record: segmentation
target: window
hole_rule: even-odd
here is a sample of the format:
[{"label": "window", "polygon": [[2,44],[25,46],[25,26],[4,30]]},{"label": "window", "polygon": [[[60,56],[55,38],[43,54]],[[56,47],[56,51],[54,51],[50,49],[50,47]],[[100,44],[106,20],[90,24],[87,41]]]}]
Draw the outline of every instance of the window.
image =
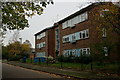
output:
[{"label": "window", "polygon": [[90,54],[90,48],[80,48],[82,49],[77,49],[65,50],[63,51],[63,55],[68,57],[68,56],[72,55],[76,57],[82,56],[81,55],[81,54],[85,56],[89,56]]},{"label": "window", "polygon": [[81,15],[81,22],[86,20],[86,14],[84,13],[82,14]]},{"label": "window", "polygon": [[86,35],[85,35],[87,39],[89,36],[89,29],[86,30]]},{"label": "window", "polygon": [[41,38],[45,37],[45,32],[42,33],[38,35],[37,34],[37,39],[41,39]]},{"label": "window", "polygon": [[75,49],[72,50],[72,55],[75,55]]},{"label": "window", "polygon": [[75,24],[79,23],[78,18],[78,16],[77,16],[75,17],[74,18],[74,24]]},{"label": "window", "polygon": [[108,48],[107,47],[103,47],[103,49],[106,57],[107,55],[108,57]]},{"label": "window", "polygon": [[62,24],[62,29],[66,29],[65,28],[76,26],[74,25],[80,22],[85,21],[88,17],[88,16],[87,12],[85,12],[77,16],[72,18],[73,19],[68,20],[63,23]]},{"label": "window", "polygon": [[82,30],[79,34],[80,38],[81,40],[82,38]]},{"label": "window", "polygon": [[90,55],[90,48],[82,48],[82,55],[87,56],[85,55]]},{"label": "window", "polygon": [[68,34],[67,36],[63,36],[63,43],[68,42],[70,41],[69,36]]},{"label": "window", "polygon": [[81,19],[81,15],[78,16],[78,21],[81,22],[82,20]]},{"label": "window", "polygon": [[63,43],[65,43],[65,40],[66,36],[63,36]]},{"label": "window", "polygon": [[100,16],[103,17],[105,16],[105,13],[109,11],[109,9],[105,9],[101,11],[100,12]]},{"label": "window", "polygon": [[84,39],[86,36],[86,31],[84,31],[86,30],[82,31],[82,35]]},{"label": "window", "polygon": [[63,29],[67,28],[67,25],[65,21],[62,25],[62,29]]},{"label": "window", "polygon": [[72,38],[72,41],[76,40],[76,38],[75,34],[71,34]]},{"label": "window", "polygon": [[79,34],[80,32],[76,32],[75,34],[76,40],[79,40],[80,39],[80,35]]},{"label": "window", "polygon": [[87,48],[87,54],[90,55],[90,48]]},{"label": "window", "polygon": [[67,51],[68,50],[64,50],[63,54],[64,53],[63,55],[67,57],[68,56]]},{"label": "window", "polygon": [[45,47],[45,42],[44,42],[37,44],[37,48],[40,48]]},{"label": "window", "polygon": [[89,37],[89,29],[85,29],[87,30],[83,30],[79,32],[75,32],[75,33],[64,36],[63,37],[63,43],[68,42],[73,42],[77,40],[84,39],[85,39]]},{"label": "window", "polygon": [[106,28],[102,28],[102,37],[106,37],[107,36],[106,33]]},{"label": "window", "polygon": [[75,23],[74,19],[75,18],[71,19],[71,27],[75,26],[74,21]]},{"label": "window", "polygon": [[87,53],[86,48],[83,48],[82,50],[82,54],[84,57]]},{"label": "window", "polygon": [[82,49],[76,49],[76,57],[79,57],[81,54],[80,50]]},{"label": "window", "polygon": [[45,32],[43,32],[43,37],[45,37]]},{"label": "window", "polygon": [[89,13],[85,12],[85,18],[88,19],[88,14]]},{"label": "window", "polygon": [[43,47],[45,47],[45,42],[43,42]]},{"label": "window", "polygon": [[39,44],[37,44],[37,48],[39,48]]},{"label": "window", "polygon": [[37,52],[36,57],[45,57],[45,52]]}]

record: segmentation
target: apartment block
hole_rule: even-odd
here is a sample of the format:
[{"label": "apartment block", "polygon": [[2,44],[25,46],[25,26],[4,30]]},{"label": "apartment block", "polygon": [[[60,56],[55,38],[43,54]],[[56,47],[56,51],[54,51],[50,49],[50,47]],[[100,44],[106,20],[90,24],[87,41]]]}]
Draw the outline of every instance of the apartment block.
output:
[{"label": "apartment block", "polygon": [[55,35],[54,27],[50,27],[45,29],[44,29],[41,31],[35,34],[35,47],[36,57],[46,57],[50,56],[55,57],[55,46],[54,48],[55,42],[55,36],[52,35]]},{"label": "apartment block", "polygon": [[[91,51],[93,50],[91,46],[93,44],[101,41],[102,40],[106,40],[106,39],[109,35],[113,36],[118,35],[113,32],[114,33],[107,34],[107,30],[103,25],[102,30],[102,32],[101,39],[97,37],[99,37],[99,32],[95,29],[97,29],[97,26],[93,24],[93,17],[94,17],[93,13],[99,12],[99,16],[104,17],[104,16],[101,12],[101,10],[106,11],[110,11],[105,7],[101,9],[101,6],[106,5],[106,4],[93,3],[93,4],[88,5],[80,10],[61,20],[54,24],[52,28],[46,29],[42,31],[39,33],[35,34],[36,44],[36,54],[38,51],[45,52],[43,56],[50,55],[54,57],[59,56],[57,55],[62,55],[67,56],[72,55],[78,57],[82,55],[87,55],[87,56],[91,55]],[[40,39],[42,40],[37,39],[38,34],[45,34],[43,38],[44,39]],[[107,52],[106,53],[105,56],[109,56],[109,54],[107,54],[108,50],[109,49],[105,46],[103,46],[103,50]],[[110,56],[115,58],[117,57],[116,53],[118,53],[117,50],[110,55]],[[40,43],[45,45],[43,49],[37,49],[37,46],[41,44]],[[44,32],[46,33],[43,33]]]}]

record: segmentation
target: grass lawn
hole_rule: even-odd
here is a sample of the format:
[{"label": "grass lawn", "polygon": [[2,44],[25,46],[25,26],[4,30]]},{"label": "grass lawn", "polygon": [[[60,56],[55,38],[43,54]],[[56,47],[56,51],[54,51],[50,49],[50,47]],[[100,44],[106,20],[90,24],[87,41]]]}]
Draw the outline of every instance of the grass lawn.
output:
[{"label": "grass lawn", "polygon": [[[61,62],[51,63],[46,64],[48,63],[40,63],[42,62],[38,63],[39,62],[35,63],[34,62],[32,59],[32,64],[34,64],[42,66],[47,66],[52,67],[63,68],[77,70],[91,70],[91,64],[87,64],[73,63],[62,62],[61,64]],[[98,65],[97,63],[93,63],[93,67],[92,65],[93,70],[103,72],[117,73],[120,73],[119,71],[120,67],[120,64],[118,64],[112,63],[114,64],[110,63],[112,64],[108,63],[110,64],[107,63],[103,65]],[[29,59],[26,60],[27,63],[31,63],[31,60]]]}]

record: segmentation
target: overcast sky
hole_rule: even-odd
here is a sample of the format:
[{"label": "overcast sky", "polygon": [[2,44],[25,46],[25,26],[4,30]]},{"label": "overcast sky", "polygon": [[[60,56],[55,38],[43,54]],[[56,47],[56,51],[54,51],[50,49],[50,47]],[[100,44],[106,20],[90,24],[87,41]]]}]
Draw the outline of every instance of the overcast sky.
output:
[{"label": "overcast sky", "polygon": [[[68,16],[73,13],[74,13],[80,9],[80,7],[84,6],[89,3],[86,1],[88,0],[83,0],[85,1],[81,0],[82,1],[77,0],[68,0],[70,1],[66,0],[64,0],[60,1],[62,0],[57,0],[57,2],[53,1],[55,2],[54,5],[48,5],[46,9],[45,7],[43,14],[39,16],[37,15],[33,16],[32,18],[28,18],[30,26],[29,28],[25,28],[24,30],[20,31],[20,38],[22,38],[22,42],[26,41],[24,40],[28,40],[31,42],[33,49],[35,46],[35,41],[34,34],[44,29],[44,28],[52,26],[54,23]],[[9,43],[8,42],[12,35],[12,33],[8,32],[7,31],[6,38],[4,39],[4,43],[5,45]],[[62,2],[63,1],[65,2]]]}]

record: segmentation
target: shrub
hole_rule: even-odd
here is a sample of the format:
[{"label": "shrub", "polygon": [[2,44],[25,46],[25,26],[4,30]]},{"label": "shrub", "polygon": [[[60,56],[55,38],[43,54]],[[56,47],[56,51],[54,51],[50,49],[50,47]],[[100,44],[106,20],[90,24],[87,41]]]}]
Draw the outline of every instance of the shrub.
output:
[{"label": "shrub", "polygon": [[73,62],[85,64],[90,64],[88,63],[92,62],[92,58],[89,56],[79,56],[81,57],[70,56],[66,57],[62,56],[58,56],[57,59],[60,63],[61,61],[64,62]]}]

